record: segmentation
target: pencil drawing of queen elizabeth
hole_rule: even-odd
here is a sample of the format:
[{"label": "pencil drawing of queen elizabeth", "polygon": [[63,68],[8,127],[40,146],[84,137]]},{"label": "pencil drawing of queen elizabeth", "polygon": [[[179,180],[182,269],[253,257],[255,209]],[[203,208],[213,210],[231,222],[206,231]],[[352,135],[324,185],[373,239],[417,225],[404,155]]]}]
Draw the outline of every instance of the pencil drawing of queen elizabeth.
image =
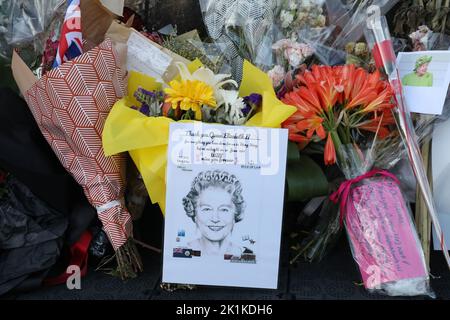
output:
[{"label": "pencil drawing of queen elizabeth", "polygon": [[186,213],[196,225],[201,236],[187,243],[193,250],[200,250],[202,256],[214,256],[223,257],[227,255],[240,256],[245,252],[245,247],[244,249],[232,242],[232,234],[235,224],[241,221],[244,215],[245,203],[242,193],[242,187],[241,183],[236,176],[225,171],[218,170],[201,172],[194,178],[189,192],[183,199],[183,206]]}]

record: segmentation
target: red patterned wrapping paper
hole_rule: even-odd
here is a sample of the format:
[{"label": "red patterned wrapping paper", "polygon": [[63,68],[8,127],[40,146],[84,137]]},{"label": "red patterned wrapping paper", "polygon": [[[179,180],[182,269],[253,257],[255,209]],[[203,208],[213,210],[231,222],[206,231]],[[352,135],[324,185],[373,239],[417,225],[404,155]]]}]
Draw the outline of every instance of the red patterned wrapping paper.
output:
[{"label": "red patterned wrapping paper", "polygon": [[106,39],[99,46],[64,64],[50,71],[35,83],[26,93],[26,99],[36,121],[44,136],[63,165],[83,188],[85,194],[92,205],[96,207],[100,219],[114,249],[118,249],[132,234],[132,225],[130,215],[123,204],[125,159],[124,155],[105,157],[102,145],[102,133],[105,121],[114,103],[124,95],[124,75],[119,66],[118,57],[110,40]]}]

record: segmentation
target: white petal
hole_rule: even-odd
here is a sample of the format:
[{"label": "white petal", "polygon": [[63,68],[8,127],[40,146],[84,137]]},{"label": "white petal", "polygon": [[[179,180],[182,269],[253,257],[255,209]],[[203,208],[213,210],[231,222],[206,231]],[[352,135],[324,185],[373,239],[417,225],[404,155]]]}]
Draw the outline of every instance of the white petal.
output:
[{"label": "white petal", "polygon": [[232,90],[228,90],[220,89],[216,91],[222,97],[223,103],[231,105],[235,103],[238,98],[238,91]]},{"label": "white petal", "polygon": [[216,83],[215,84],[214,74],[210,69],[202,67],[195,71],[192,75],[194,79],[201,81],[207,84],[212,87],[214,87]]},{"label": "white petal", "polygon": [[232,84],[236,89],[238,86],[238,85],[236,81],[231,79],[230,79],[217,83],[216,87],[219,88],[223,87],[226,84]]},{"label": "white petal", "polygon": [[191,74],[187,67],[184,63],[180,62],[176,62],[176,65],[180,73],[181,79],[184,80],[192,80],[194,79]]}]

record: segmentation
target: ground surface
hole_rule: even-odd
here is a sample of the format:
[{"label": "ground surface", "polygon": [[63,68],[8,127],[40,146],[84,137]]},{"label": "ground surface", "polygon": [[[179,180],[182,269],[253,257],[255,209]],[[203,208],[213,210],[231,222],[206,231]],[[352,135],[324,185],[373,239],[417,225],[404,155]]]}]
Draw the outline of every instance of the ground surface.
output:
[{"label": "ground surface", "polygon": [[[389,299],[389,297],[370,294],[357,284],[360,278],[346,241],[343,238],[337,248],[319,264],[302,263],[289,267],[286,245],[283,251],[278,290],[264,290],[233,288],[199,287],[193,290],[181,290],[173,292],[167,292],[160,289],[161,269],[161,259],[159,255],[143,251],[145,270],[138,278],[124,282],[103,273],[91,271],[82,281],[82,289],[69,291],[65,286],[59,286],[39,289],[32,292],[10,295],[6,299],[140,299],[149,300],[173,299],[177,300],[204,299],[228,299],[232,300],[249,299],[266,300],[289,299]],[[438,299],[450,299],[450,274],[440,253],[433,253],[431,262],[433,275],[437,278],[432,280],[432,286]]]}]

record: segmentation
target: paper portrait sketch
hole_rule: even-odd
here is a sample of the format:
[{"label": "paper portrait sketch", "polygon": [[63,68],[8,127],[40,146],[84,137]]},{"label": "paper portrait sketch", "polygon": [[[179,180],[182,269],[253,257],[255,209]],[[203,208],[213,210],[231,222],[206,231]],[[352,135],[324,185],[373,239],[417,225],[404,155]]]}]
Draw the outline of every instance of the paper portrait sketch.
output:
[{"label": "paper portrait sketch", "polygon": [[[223,170],[201,171],[193,180],[189,191],[183,199],[183,205],[185,213],[192,221],[198,229],[199,235],[195,237],[186,243],[188,250],[192,250],[193,254],[197,256],[214,256],[218,258],[235,262],[256,263],[256,256],[251,248],[257,241],[250,235],[241,237],[241,243],[234,241],[232,235],[235,225],[239,223],[244,219],[246,202],[243,196],[242,184],[236,176]],[[180,247],[174,248],[174,257],[179,256],[182,251]],[[178,234],[179,241],[181,237],[185,237],[185,233]],[[186,255],[186,250],[180,256]]]},{"label": "paper portrait sketch", "polygon": [[[283,129],[252,128],[202,124],[175,123],[170,126],[167,177],[167,187],[164,240],[163,282],[248,287],[277,288],[282,215],[284,193],[287,139],[287,132]],[[258,152],[264,152],[268,157],[259,157]]]}]

